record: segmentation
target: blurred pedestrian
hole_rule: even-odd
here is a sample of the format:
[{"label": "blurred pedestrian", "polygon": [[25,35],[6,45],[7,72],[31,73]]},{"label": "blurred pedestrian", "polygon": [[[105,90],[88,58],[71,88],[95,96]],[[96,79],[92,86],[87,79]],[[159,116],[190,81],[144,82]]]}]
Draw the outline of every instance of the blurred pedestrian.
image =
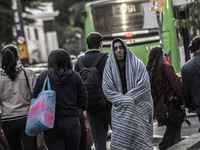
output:
[{"label": "blurred pedestrian", "polygon": [[112,104],[112,124],[111,147],[112,150],[120,150],[124,149],[131,150],[135,149],[142,150],[152,150],[153,148],[152,142],[153,136],[153,103],[150,90],[150,84],[148,74],[144,65],[130,50],[125,42],[121,39],[117,38],[112,41],[111,48],[111,53],[106,63],[104,71],[103,80],[103,89],[105,94],[107,98]]},{"label": "blurred pedestrian", "polygon": [[48,71],[42,72],[38,77],[34,89],[33,93],[32,98],[36,98],[41,91],[47,74],[50,80],[51,89],[56,92],[56,107],[54,127],[53,129],[50,129],[44,132],[44,139],[48,150],[79,150],[79,146],[80,140],[81,130],[79,118],[79,109],[85,110],[87,107],[87,93],[85,87],[81,78],[76,72],[72,70],[72,65],[69,54],[63,49],[56,49],[58,50],[53,50],[50,54],[48,58]]},{"label": "blurred pedestrian", "polygon": [[[12,45],[8,45],[3,48],[2,53],[3,54],[2,61],[2,68],[0,72],[0,102],[2,107],[1,111],[1,115],[2,125],[4,132],[11,150],[36,150],[36,137],[31,137],[25,134],[25,129],[28,111],[30,106],[31,100],[31,95],[30,91],[32,91],[36,78],[35,73],[29,69],[25,69],[22,65],[18,65],[17,63],[19,59],[18,52],[16,47]],[[30,90],[28,84],[27,81],[29,82]],[[27,74],[27,80],[26,79]]]},{"label": "blurred pedestrian", "polygon": [[[91,108],[88,107],[87,112],[87,117],[90,127],[95,147],[96,150],[106,150],[106,143],[108,131],[109,127],[111,123],[111,103],[108,102],[104,95],[102,91],[103,96],[103,97],[105,101],[104,105],[101,106],[100,104],[95,106]],[[103,45],[102,40],[103,42],[103,38],[101,34],[97,32],[93,32],[88,35],[87,40],[87,44],[89,49],[85,54],[84,56],[80,57],[77,61],[75,65],[75,69],[78,73],[79,72],[84,68],[88,68],[92,67],[94,63],[98,60],[96,68],[97,68],[100,75],[101,85],[102,85],[102,81],[103,72],[106,61],[108,57],[108,55],[102,52]],[[95,104],[96,102],[97,104],[99,99],[92,99],[91,103]],[[88,97],[89,97],[94,93],[88,93]],[[100,85],[101,90],[102,90],[102,86],[101,86]],[[90,105],[90,100],[89,102],[89,107]]]},{"label": "blurred pedestrian", "polygon": [[[178,101],[180,103],[180,107],[184,108],[185,99],[181,83],[172,66],[170,65],[165,64],[166,60],[166,54],[163,48],[161,47],[156,47],[150,50],[147,65],[147,70],[150,78],[151,86],[151,91],[154,103],[154,117],[158,122],[158,126],[164,125],[163,123],[163,119],[164,105],[166,105],[167,109],[170,105],[174,105],[174,102],[170,103],[170,98],[175,95],[179,98]],[[176,122],[172,122],[169,120],[165,121],[166,129],[162,140],[159,144],[159,148],[160,150],[164,150],[168,148],[181,140],[181,128],[183,121],[183,119],[177,119]],[[165,89],[165,94],[162,86],[166,86]],[[162,76],[165,75],[166,77]],[[180,109],[182,108],[177,108]]]},{"label": "blurred pedestrian", "polygon": [[[197,36],[193,38],[190,44],[188,49],[189,49],[191,53],[195,53],[194,54],[191,59],[184,64],[181,70],[183,86],[186,98],[186,107],[189,108],[189,112],[191,112],[195,111],[198,117],[200,123],[200,36]],[[199,133],[200,131],[200,127],[198,131]]]}]

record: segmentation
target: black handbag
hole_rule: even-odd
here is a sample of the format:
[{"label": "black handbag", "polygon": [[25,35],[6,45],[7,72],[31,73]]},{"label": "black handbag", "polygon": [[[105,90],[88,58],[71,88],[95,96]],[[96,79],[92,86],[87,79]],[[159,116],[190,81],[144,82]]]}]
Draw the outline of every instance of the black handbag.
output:
[{"label": "black handbag", "polygon": [[186,113],[185,109],[181,109],[180,99],[176,96],[171,96],[170,99],[170,103],[172,103],[168,108],[168,116],[167,120],[171,122],[172,123],[179,123],[183,121],[186,115]]},{"label": "black handbag", "polygon": [[[175,124],[183,122],[183,120],[185,120],[186,113],[185,109],[181,109],[180,99],[175,95],[170,97],[169,103],[167,106],[167,104],[166,87],[168,83],[166,75],[166,72],[164,66],[162,68],[162,73],[163,79],[162,83],[164,98],[164,109],[162,113],[162,117],[158,120],[158,126],[160,126],[167,125],[165,124],[169,121],[170,123],[174,123]],[[186,122],[188,122],[187,120]]]}]

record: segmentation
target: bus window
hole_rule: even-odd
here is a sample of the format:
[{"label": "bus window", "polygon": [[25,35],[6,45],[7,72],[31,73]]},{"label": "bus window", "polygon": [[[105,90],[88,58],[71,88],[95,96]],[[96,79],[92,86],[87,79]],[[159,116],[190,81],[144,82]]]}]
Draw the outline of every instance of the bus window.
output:
[{"label": "bus window", "polygon": [[102,34],[109,34],[120,32],[136,31],[146,29],[157,29],[158,27],[156,16],[156,13],[152,11],[149,11],[149,4],[148,2],[144,2],[136,3],[133,1],[132,2],[126,3],[115,3],[111,5],[107,5],[103,6],[102,5],[98,6],[94,6],[93,5],[92,10],[94,25],[95,30],[98,31]]},{"label": "bus window", "polygon": [[[122,38],[127,44],[132,52],[146,65],[148,57],[149,52],[152,48],[156,46],[160,46],[160,40],[158,32],[158,24],[157,19],[156,12],[150,11],[149,6],[150,8],[149,0],[101,0],[85,4],[85,34],[86,38],[90,32],[98,32],[102,34],[103,38],[103,51],[109,53],[112,40],[115,38]],[[166,53],[170,54],[168,59],[171,64],[175,69],[176,73],[180,70],[179,63],[179,57],[177,44],[176,39],[176,32],[174,28],[173,17],[173,9],[171,5],[171,1],[166,1],[165,7],[167,5],[163,14],[163,40],[164,46]]]}]

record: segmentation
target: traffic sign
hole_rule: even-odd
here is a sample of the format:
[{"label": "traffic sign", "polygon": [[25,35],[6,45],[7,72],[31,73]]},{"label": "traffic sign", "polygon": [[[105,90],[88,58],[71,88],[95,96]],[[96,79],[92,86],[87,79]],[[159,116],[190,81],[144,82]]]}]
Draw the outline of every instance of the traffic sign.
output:
[{"label": "traffic sign", "polygon": [[28,53],[26,44],[20,44],[19,43],[18,48],[20,55],[20,59],[28,58]]},{"label": "traffic sign", "polygon": [[155,11],[163,12],[165,7],[165,0],[150,0],[150,10]]}]

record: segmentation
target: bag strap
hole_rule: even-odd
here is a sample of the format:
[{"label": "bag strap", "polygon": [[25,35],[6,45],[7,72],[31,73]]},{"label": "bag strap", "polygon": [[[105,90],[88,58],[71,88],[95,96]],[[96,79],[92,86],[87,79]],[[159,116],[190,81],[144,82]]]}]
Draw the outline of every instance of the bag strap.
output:
[{"label": "bag strap", "polygon": [[106,53],[100,53],[100,54],[95,60],[92,65],[92,67],[96,67],[100,61],[103,57],[104,55],[105,57]]},{"label": "bag strap", "polygon": [[[92,67],[96,67],[100,61],[103,57],[104,55],[105,57],[106,53],[100,53],[100,54],[95,60],[92,65]],[[78,58],[78,64],[80,68],[85,68],[85,66],[83,62],[83,58],[82,57],[84,56],[82,56]]]},{"label": "bag strap", "polygon": [[162,86],[163,90],[164,102],[164,108],[167,108],[167,100],[166,89],[167,83],[166,72],[165,67],[166,66],[162,65]]},{"label": "bag strap", "polygon": [[85,66],[82,59],[82,56],[78,58],[79,62],[78,60],[79,63],[78,64],[80,68],[84,68]]},{"label": "bag strap", "polygon": [[51,89],[49,78],[48,75],[47,75],[44,82],[42,90],[43,92],[45,89],[47,83],[48,89],[48,90],[52,90]]},{"label": "bag strap", "polygon": [[49,77],[47,75],[48,80],[47,78],[48,84],[48,90],[51,90],[51,87]]},{"label": "bag strap", "polygon": [[32,94],[30,86],[27,75],[25,69],[23,69],[23,70],[26,80],[30,94],[31,97],[32,95]]}]

